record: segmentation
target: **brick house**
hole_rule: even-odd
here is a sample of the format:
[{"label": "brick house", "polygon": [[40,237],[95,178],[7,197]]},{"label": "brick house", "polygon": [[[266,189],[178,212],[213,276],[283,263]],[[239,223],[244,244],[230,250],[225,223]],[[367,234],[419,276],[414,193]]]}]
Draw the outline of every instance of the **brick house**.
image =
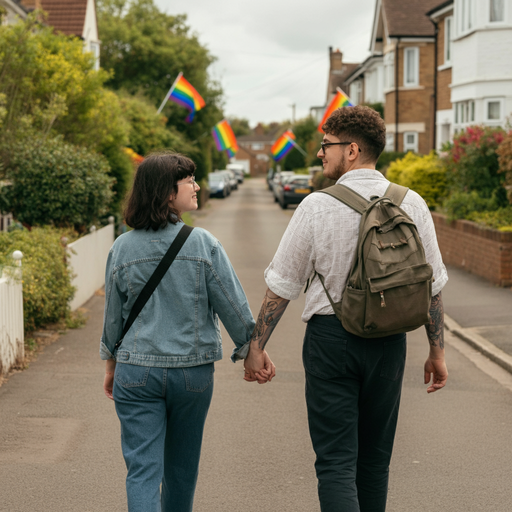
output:
[{"label": "brick house", "polygon": [[4,25],[9,24],[15,23],[17,19],[25,19],[27,15],[27,10],[16,0],[0,0],[0,24]]},{"label": "brick house", "polygon": [[435,65],[435,120],[434,137],[433,146],[439,151],[444,143],[450,141],[453,135],[453,112],[451,98],[452,70],[453,56],[453,0],[449,0],[441,3],[427,13],[435,28],[437,55]]},{"label": "brick house", "polygon": [[258,124],[251,134],[237,137],[239,150],[236,154],[236,159],[233,159],[232,162],[249,161],[249,171],[251,176],[259,176],[266,175],[271,165],[271,148],[278,136],[279,126],[267,133],[265,131],[262,125]]},{"label": "brick house", "polygon": [[310,115],[318,122],[320,122],[327,107],[336,93],[338,87],[348,94],[348,85],[346,80],[359,65],[356,63],[347,63],[343,62],[343,53],[337,48],[334,52],[332,47],[329,47],[329,70],[325,104],[321,106],[310,107]]}]

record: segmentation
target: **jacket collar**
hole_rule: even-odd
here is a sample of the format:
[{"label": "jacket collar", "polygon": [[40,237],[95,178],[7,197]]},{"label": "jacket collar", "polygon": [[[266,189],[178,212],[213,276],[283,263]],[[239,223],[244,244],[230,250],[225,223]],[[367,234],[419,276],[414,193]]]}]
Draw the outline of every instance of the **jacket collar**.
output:
[{"label": "jacket collar", "polygon": [[378,180],[386,180],[382,173],[376,170],[372,169],[357,169],[350,171],[340,177],[336,183],[339,184],[346,181],[367,179]]}]

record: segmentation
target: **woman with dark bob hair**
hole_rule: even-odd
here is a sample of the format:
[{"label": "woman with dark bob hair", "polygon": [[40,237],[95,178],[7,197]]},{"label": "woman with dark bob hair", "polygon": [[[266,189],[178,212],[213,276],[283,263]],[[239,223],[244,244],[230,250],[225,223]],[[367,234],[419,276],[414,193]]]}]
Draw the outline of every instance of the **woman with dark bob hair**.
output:
[{"label": "woman with dark bob hair", "polygon": [[[134,229],[116,239],[109,253],[106,270],[106,297],[103,332],[100,345],[100,355],[106,362],[104,393],[114,401],[121,426],[121,445],[128,472],[126,483],[129,512],[192,512],[204,425],[213,392],[214,362],[222,358],[219,316],[236,346],[232,360],[247,358],[250,338],[255,325],[244,291],[220,242],[204,229],[194,228],[151,296],[123,337],[123,327],[138,296],[184,225],[181,216],[184,212],[196,210],[198,186],[194,179],[195,163],[180,154],[160,153],[147,156],[138,168],[125,211],[125,222]],[[258,354],[261,370],[257,380],[262,383],[272,379],[276,369],[263,350]]]}]

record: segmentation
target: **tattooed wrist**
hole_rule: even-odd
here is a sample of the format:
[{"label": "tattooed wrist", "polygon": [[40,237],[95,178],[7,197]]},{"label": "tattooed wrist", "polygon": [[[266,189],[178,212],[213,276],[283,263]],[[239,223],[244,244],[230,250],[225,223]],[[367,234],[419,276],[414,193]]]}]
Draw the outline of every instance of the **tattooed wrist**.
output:
[{"label": "tattooed wrist", "polygon": [[426,328],[428,340],[431,347],[439,347],[440,349],[444,349],[444,311],[441,293],[440,293],[432,297],[429,313],[431,317],[429,323],[425,326]]}]

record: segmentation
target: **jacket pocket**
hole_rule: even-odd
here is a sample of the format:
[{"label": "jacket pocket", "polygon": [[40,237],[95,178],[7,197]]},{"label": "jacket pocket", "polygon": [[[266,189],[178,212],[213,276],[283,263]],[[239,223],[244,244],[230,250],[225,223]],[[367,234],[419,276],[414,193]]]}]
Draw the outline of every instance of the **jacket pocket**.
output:
[{"label": "jacket pocket", "polygon": [[146,386],[150,370],[150,367],[140,366],[129,364],[118,363],[116,364],[115,375],[115,381],[124,388],[141,387]]},{"label": "jacket pocket", "polygon": [[310,334],[306,331],[304,342],[303,355],[303,361],[305,369],[307,372],[324,379],[336,378],[346,374],[347,370],[346,365],[347,339],[342,337],[338,338],[328,338]]},{"label": "jacket pocket", "polygon": [[193,367],[183,368],[183,370],[186,386],[186,390],[190,392],[203,392],[213,383],[214,363],[202,365]]}]

